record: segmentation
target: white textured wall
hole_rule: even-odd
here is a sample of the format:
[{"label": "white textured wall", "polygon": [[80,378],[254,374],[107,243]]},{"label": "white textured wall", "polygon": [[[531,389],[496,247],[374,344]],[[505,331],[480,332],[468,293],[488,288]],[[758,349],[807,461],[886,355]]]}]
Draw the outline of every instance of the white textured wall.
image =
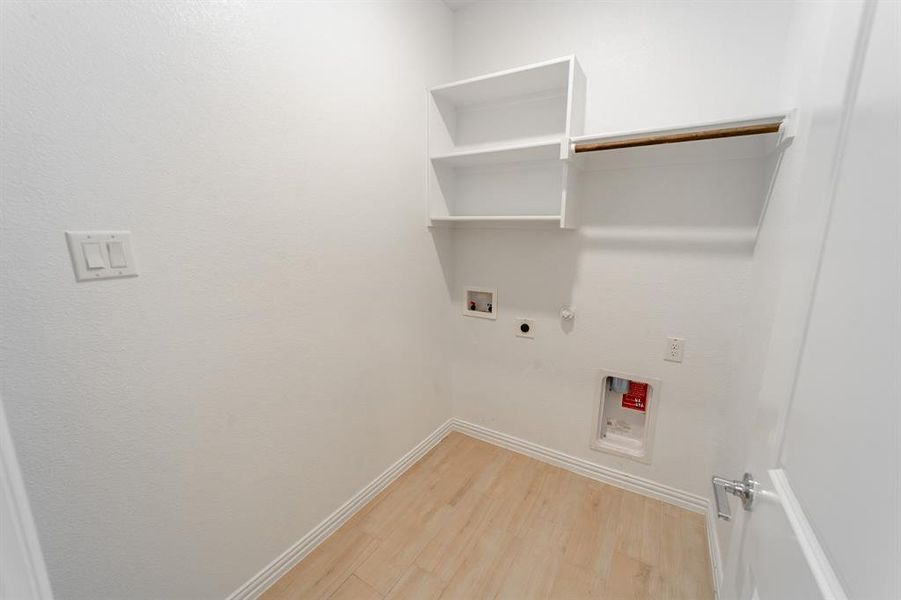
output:
[{"label": "white textured wall", "polygon": [[[2,353],[2,393],[56,595],[60,598],[220,598],[229,594],[442,422],[450,412],[439,317],[448,300],[435,240],[423,226],[426,140],[424,88],[450,77],[451,13],[439,2],[355,3],[351,2],[157,3],[2,3]],[[141,275],[134,279],[76,284],[62,233],[67,229],[130,229]]]},{"label": "white textured wall", "polygon": [[[753,254],[740,233],[756,222],[747,209],[757,186],[767,183],[760,173],[733,162],[608,171],[589,188],[582,206],[582,227],[578,232],[466,231],[456,237],[455,289],[466,284],[498,287],[499,317],[496,323],[459,317],[452,385],[455,415],[553,448],[699,494],[710,494],[709,479],[716,469],[739,469],[744,460],[743,417],[748,415],[740,389]],[[455,76],[465,77],[574,52],[588,76],[586,132],[614,131],[783,110],[790,95],[784,91],[791,10],[785,3],[751,2],[572,2],[485,2],[455,12]],[[653,463],[649,466],[588,449],[597,370],[603,368],[663,379]],[[688,338],[683,364],[662,361],[666,336]],[[535,341],[514,338],[512,319],[521,315],[536,319]],[[571,303],[577,314],[572,330],[562,329],[557,311],[563,303]],[[627,235],[609,236],[611,229]]]}]

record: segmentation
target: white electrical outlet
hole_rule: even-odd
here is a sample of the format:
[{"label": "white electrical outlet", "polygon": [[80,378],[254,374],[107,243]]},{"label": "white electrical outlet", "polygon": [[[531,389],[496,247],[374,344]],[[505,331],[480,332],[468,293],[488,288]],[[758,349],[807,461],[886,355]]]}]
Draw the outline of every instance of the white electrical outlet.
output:
[{"label": "white electrical outlet", "polygon": [[686,339],[671,337],[667,339],[667,344],[663,360],[682,363],[683,359],[685,340]]}]

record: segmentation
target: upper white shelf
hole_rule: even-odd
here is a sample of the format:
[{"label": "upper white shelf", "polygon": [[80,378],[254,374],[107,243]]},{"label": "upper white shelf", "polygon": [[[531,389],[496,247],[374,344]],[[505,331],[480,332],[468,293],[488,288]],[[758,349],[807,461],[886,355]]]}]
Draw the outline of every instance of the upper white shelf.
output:
[{"label": "upper white shelf", "polygon": [[792,136],[792,110],[757,116],[638,130],[579,136],[571,138],[571,155],[581,167],[590,169],[619,168],[681,162],[754,158],[768,155]]},{"label": "upper white shelf", "polygon": [[430,90],[433,97],[444,100],[456,106],[471,106],[480,104],[493,103],[513,98],[521,98],[555,92],[561,96],[566,91],[572,57],[564,57],[557,59],[437,86]]}]

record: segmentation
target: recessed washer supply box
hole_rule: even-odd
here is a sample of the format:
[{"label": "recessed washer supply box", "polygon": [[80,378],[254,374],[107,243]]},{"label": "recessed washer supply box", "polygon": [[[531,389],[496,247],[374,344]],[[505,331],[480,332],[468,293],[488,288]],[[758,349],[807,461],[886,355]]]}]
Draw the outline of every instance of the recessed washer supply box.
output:
[{"label": "recessed washer supply box", "polygon": [[496,320],[497,316],[497,290],[492,288],[466,286],[463,290],[463,301],[462,314],[468,316]]},{"label": "recessed washer supply box", "polygon": [[603,370],[600,374],[597,390],[594,401],[594,418],[590,447],[595,450],[623,456],[644,463],[650,463],[654,437],[654,430],[661,394],[661,381],[656,378]]}]

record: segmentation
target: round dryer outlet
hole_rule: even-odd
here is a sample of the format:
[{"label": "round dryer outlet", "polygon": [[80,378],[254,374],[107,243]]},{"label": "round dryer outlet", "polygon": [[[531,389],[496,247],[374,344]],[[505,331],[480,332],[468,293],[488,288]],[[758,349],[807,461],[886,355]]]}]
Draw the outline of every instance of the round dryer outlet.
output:
[{"label": "round dryer outlet", "polygon": [[533,320],[521,318],[516,320],[515,325],[515,332],[517,337],[530,339],[534,339],[534,325],[532,321]]}]

